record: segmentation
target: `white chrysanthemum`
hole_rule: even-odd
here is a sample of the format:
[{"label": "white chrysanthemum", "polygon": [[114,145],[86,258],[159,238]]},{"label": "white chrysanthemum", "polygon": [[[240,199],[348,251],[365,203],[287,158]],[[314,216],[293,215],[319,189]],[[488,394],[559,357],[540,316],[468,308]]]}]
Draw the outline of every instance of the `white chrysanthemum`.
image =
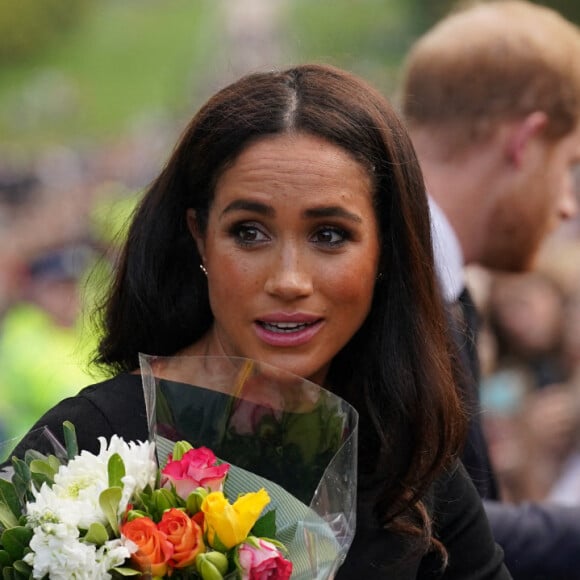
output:
[{"label": "white chrysanthemum", "polygon": [[[141,491],[148,485],[153,486],[156,478],[157,466],[154,460],[154,443],[150,442],[126,442],[121,438],[115,435],[111,439],[109,443],[107,452],[109,456],[115,453],[119,454],[123,461],[125,466],[126,475],[122,480],[124,485],[123,490],[123,495],[121,503],[123,506],[127,504],[134,493]],[[106,448],[106,443],[104,438],[100,438],[101,448],[101,454]]]},{"label": "white chrysanthemum", "polygon": [[97,549],[95,545],[79,541],[79,536],[77,528],[64,524],[45,523],[35,528],[30,544],[31,551],[23,559],[33,567],[33,578],[41,579],[47,575],[53,580],[108,580],[112,578],[110,571],[113,567],[121,565],[130,557],[131,551],[120,539],[109,541]]},{"label": "white chrysanthemum", "polygon": [[[78,541],[79,534],[76,527],[60,523],[45,523],[35,529],[30,544],[31,552],[24,556],[24,560],[33,567],[33,578],[41,579],[48,575],[53,580],[98,580],[94,573],[96,562],[96,546]],[[108,574],[97,577],[104,580],[112,577]]]},{"label": "white chrysanthemum", "polygon": [[96,557],[96,564],[97,578],[110,578],[108,571],[114,567],[122,565],[136,549],[131,549],[120,539],[116,539],[107,542],[97,550]]},{"label": "white chrysanthemum", "polygon": [[87,530],[91,523],[98,522],[106,525],[107,521],[99,505],[99,497],[102,491],[108,488],[108,462],[113,453],[118,453],[124,461],[127,474],[123,480],[124,485],[122,499],[119,506],[119,513],[123,512],[135,490],[141,490],[148,484],[153,484],[155,480],[156,466],[153,457],[153,443],[127,443],[117,436],[113,436],[108,447],[105,438],[100,438],[101,448],[98,455],[83,451],[66,465],[61,466],[55,477],[52,489],[44,484],[38,492],[34,492],[35,500],[27,505],[27,514],[33,523],[52,522],[61,522]]}]

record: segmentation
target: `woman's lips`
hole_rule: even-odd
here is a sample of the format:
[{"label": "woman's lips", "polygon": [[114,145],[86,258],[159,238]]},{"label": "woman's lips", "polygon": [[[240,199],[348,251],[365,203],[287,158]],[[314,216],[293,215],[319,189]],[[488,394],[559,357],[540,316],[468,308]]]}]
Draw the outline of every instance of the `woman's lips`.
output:
[{"label": "woman's lips", "polygon": [[[308,320],[285,316],[286,320],[274,320],[272,316],[267,320],[257,320],[255,324],[256,333],[259,338],[268,345],[280,347],[292,347],[302,345],[310,341],[321,328],[323,323],[322,319],[309,318]],[[288,320],[288,318],[295,318],[295,320]]]}]

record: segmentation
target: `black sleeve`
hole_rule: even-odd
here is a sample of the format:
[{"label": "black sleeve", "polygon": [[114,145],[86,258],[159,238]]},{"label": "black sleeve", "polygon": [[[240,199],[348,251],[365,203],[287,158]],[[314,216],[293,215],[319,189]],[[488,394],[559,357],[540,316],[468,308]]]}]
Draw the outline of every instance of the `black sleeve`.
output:
[{"label": "black sleeve", "polygon": [[515,505],[490,501],[485,501],[484,505],[494,534],[498,542],[504,549],[506,562],[515,580],[576,580],[580,574],[580,508],[542,503],[526,503]]},{"label": "black sleeve", "polygon": [[423,555],[410,538],[395,534],[379,526],[373,516],[373,494],[359,493],[355,538],[345,562],[336,575],[337,580],[359,580],[363,578],[390,578],[401,580],[510,580],[511,576],[503,563],[503,553],[492,537],[488,521],[479,496],[463,466],[459,465],[448,472],[436,482],[428,499],[434,522],[434,533],[447,549],[449,562],[445,569],[439,552],[433,552]]},{"label": "black sleeve", "polygon": [[13,455],[22,457],[27,449],[35,449],[44,453],[53,453],[49,440],[42,433],[42,428],[46,428],[56,437],[59,442],[63,443],[63,434],[62,425],[65,420],[72,422],[76,430],[79,449],[97,453],[100,449],[98,438],[102,436],[108,440],[114,433],[128,440],[146,440],[148,435],[144,400],[140,377],[135,375],[121,375],[114,379],[87,387],[81,391],[76,396],[65,399],[52,408],[39,419],[15,449]]},{"label": "black sleeve", "polygon": [[444,545],[448,554],[448,565],[443,574],[438,575],[439,559],[434,553],[428,554],[422,561],[419,578],[441,578],[447,580],[509,580],[511,576],[503,562],[503,552],[494,540],[481,500],[473,483],[460,463],[456,468],[449,472],[436,483],[433,514],[436,536]]}]

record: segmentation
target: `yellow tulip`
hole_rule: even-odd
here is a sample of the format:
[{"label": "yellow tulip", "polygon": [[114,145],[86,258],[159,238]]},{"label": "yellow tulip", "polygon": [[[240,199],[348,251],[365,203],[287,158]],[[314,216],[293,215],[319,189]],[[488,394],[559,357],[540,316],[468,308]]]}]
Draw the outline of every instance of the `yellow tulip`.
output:
[{"label": "yellow tulip", "polygon": [[254,525],[260,516],[264,508],[270,501],[268,493],[263,488],[257,492],[243,494],[231,505],[222,492],[218,491],[209,493],[203,502],[201,508],[205,516],[205,526],[208,536],[208,542],[213,548],[218,541],[226,549],[230,549],[245,540]]}]

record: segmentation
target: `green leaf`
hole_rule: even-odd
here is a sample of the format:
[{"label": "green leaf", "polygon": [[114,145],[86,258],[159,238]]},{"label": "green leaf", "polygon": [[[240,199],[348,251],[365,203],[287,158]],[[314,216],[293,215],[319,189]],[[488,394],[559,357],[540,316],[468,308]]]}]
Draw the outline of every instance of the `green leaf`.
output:
[{"label": "green leaf", "polygon": [[89,528],[83,539],[86,542],[99,546],[103,545],[109,538],[106,528],[101,523],[95,522],[90,524]]},{"label": "green leaf", "polygon": [[50,466],[51,466],[55,473],[57,473],[62,465],[62,463],[56,456],[52,455],[50,455],[47,460]]},{"label": "green leaf", "polygon": [[5,529],[10,529],[18,526],[18,519],[13,513],[9,506],[5,503],[0,503],[0,526]]},{"label": "green leaf", "polygon": [[1,570],[7,567],[12,563],[12,559],[9,554],[6,550],[0,549],[0,570]]},{"label": "green leaf", "polygon": [[254,525],[252,529],[251,534],[257,537],[265,537],[272,538],[276,536],[276,510],[272,509],[259,518]]},{"label": "green leaf", "polygon": [[15,487],[13,483],[0,479],[0,505],[4,504],[10,509],[13,515],[17,518],[22,514],[22,506]]},{"label": "green leaf", "polygon": [[[187,512],[191,515],[195,514],[201,510],[201,506],[208,494],[208,491],[204,488],[198,487],[188,495],[186,502],[186,508]],[[176,489],[172,484],[172,490]]]},{"label": "green leaf", "polygon": [[22,560],[16,560],[13,565],[15,571],[21,574],[23,578],[31,578],[33,569],[32,567]]},{"label": "green leaf", "polygon": [[25,548],[27,548],[33,535],[33,530],[29,528],[20,526],[5,530],[0,537],[0,542],[5,550],[13,560],[17,560],[23,557]]},{"label": "green leaf", "polygon": [[182,440],[181,441],[177,441],[174,445],[172,453],[172,457],[173,461],[180,461],[185,453],[194,448],[189,442]]},{"label": "green leaf", "polygon": [[79,454],[79,450],[77,440],[75,427],[73,423],[69,421],[63,421],[63,432],[65,445],[67,452],[67,458],[70,460],[77,456]]},{"label": "green leaf", "polygon": [[53,483],[56,472],[50,464],[48,460],[40,460],[36,459],[31,462],[29,467],[32,476],[34,477],[35,474],[39,474],[45,477],[45,478]]},{"label": "green leaf", "polygon": [[34,449],[28,449],[25,451],[24,458],[24,462],[28,465],[29,465],[31,461],[36,459],[41,460],[46,460],[48,456]]},{"label": "green leaf", "polygon": [[[31,481],[35,489],[39,490],[42,486],[43,482],[44,483],[51,487],[53,483],[53,480],[43,473],[31,473]],[[27,493],[27,498],[32,501],[35,498],[29,490]]]},{"label": "green leaf", "polygon": [[14,484],[16,492],[22,504],[23,503],[28,500],[32,500],[33,498],[31,491],[32,484],[30,471],[27,463],[18,458],[14,457],[12,459],[12,465],[14,469],[14,473],[12,477],[12,483]]},{"label": "green leaf", "polygon": [[153,503],[157,518],[160,519],[164,512],[169,509],[179,506],[178,496],[171,493],[170,490],[164,488],[153,490]]},{"label": "green leaf", "polygon": [[122,488],[114,486],[102,491],[99,497],[99,504],[109,524],[115,535],[118,533],[118,519],[117,514],[122,494]]},{"label": "green leaf", "polygon": [[223,575],[214,563],[205,557],[207,554],[200,554],[196,559],[196,568],[198,572],[203,580],[223,580]]},{"label": "green leaf", "polygon": [[12,457],[12,464],[14,468],[13,482],[15,477],[20,478],[20,480],[26,484],[30,482],[30,471],[27,463],[18,458]]},{"label": "green leaf", "polygon": [[141,571],[126,567],[116,567],[112,569],[114,572],[118,573],[123,576],[133,576],[142,575]]},{"label": "green leaf", "polygon": [[220,552],[224,553],[228,551],[228,549],[225,544],[221,541],[217,533],[215,533],[213,537],[213,540],[210,546],[219,552]]},{"label": "green leaf", "polygon": [[108,481],[110,487],[118,487],[123,488],[122,478],[126,475],[126,471],[124,463],[121,457],[118,453],[114,453],[109,459],[108,464]]}]

